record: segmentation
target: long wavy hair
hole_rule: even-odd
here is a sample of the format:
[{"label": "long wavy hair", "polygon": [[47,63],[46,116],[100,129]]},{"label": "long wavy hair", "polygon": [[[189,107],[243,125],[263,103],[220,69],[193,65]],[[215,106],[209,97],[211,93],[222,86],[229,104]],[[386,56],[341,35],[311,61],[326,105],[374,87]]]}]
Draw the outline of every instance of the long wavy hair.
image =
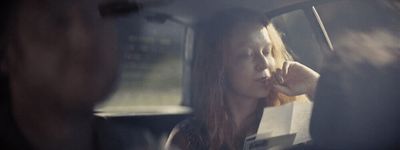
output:
[{"label": "long wavy hair", "polygon": [[[273,48],[271,53],[276,62],[276,66],[270,71],[274,72],[278,68],[282,67],[285,60],[293,60],[291,56],[287,51],[279,34],[275,28],[266,17],[258,13],[248,10],[236,9],[218,13],[209,19],[200,22],[195,26],[196,32],[196,40],[194,44],[194,48],[192,64],[191,79],[191,98],[196,117],[203,122],[208,130],[209,140],[208,138],[210,149],[214,150],[223,148],[236,149],[238,145],[235,143],[238,138],[233,135],[232,121],[228,106],[226,105],[224,92],[225,76],[225,71],[223,63],[225,58],[223,48],[225,41],[230,33],[234,33],[237,28],[237,23],[254,23],[255,25],[264,26],[267,30],[271,39]],[[270,104],[262,104],[265,106],[271,106],[283,104],[295,100],[297,97],[290,97],[276,92],[271,94],[267,98],[274,103]]]}]

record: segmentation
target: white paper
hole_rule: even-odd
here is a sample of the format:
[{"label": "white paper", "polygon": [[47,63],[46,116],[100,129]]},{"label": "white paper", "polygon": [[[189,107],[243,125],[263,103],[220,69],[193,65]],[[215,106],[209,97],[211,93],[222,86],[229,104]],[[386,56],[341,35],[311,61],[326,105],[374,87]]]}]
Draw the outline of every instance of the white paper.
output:
[{"label": "white paper", "polygon": [[292,120],[290,133],[296,133],[296,137],[294,143],[295,144],[303,143],[311,140],[311,138],[309,132],[309,128],[311,116],[312,111],[313,103],[309,102],[294,102],[294,106],[293,111]]},{"label": "white paper", "polygon": [[[293,112],[293,103],[288,103],[290,104],[281,105],[283,106],[270,107],[265,108],[260,123],[257,133],[258,134],[269,134],[271,138],[272,137],[278,136],[290,133],[292,116]],[[261,137],[257,137],[258,140]]]},{"label": "white paper", "polygon": [[[281,106],[273,107],[268,107],[264,109],[263,115],[261,119],[259,127],[256,135],[252,135],[253,137],[255,136],[256,138],[252,140],[272,139],[275,137],[286,135],[295,135],[295,138],[279,138],[280,141],[277,141],[279,143],[286,143],[291,142],[293,145],[306,142],[311,140],[309,133],[309,128],[310,120],[313,104],[312,102],[297,101],[290,103]],[[276,137],[275,141],[276,142]]]}]

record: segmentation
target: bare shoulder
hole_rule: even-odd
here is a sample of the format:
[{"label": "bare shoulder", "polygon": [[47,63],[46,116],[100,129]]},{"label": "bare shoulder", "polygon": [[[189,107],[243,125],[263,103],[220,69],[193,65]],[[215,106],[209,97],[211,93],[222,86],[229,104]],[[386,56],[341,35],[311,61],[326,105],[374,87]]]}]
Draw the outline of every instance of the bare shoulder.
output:
[{"label": "bare shoulder", "polygon": [[175,127],[171,132],[168,138],[165,146],[167,150],[183,150],[190,149],[189,144],[190,143],[188,139],[187,134],[185,134],[183,130],[177,127]]},{"label": "bare shoulder", "polygon": [[192,119],[188,119],[183,121],[174,127],[169,136],[165,146],[167,150],[191,150],[195,148],[196,149],[202,147],[204,147],[208,145],[205,139],[207,139],[207,134],[205,134],[204,127],[201,123],[196,120]]}]

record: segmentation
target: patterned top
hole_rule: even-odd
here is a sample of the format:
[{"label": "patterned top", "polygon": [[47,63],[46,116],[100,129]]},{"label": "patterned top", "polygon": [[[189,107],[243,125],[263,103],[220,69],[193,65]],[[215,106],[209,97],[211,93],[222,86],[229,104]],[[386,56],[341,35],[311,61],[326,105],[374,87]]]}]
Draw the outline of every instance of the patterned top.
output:
[{"label": "patterned top", "polygon": [[[210,139],[207,128],[205,124],[199,120],[195,118],[190,118],[181,122],[177,125],[175,127],[172,132],[177,131],[179,131],[174,136],[175,140],[173,144],[177,144],[178,146],[184,150],[206,150],[210,149]],[[236,144],[233,146],[237,147],[234,149],[241,149],[243,146],[244,138],[249,135],[246,134],[241,135],[243,136],[238,137],[234,140]],[[230,149],[227,145],[223,144],[219,149],[220,150],[228,150]],[[242,131],[253,131],[248,129],[250,128],[246,128]],[[250,133],[254,134],[253,132]]]},{"label": "patterned top", "polygon": [[205,124],[197,119],[193,118],[189,118],[185,120],[176,125],[174,129],[175,130],[179,131],[180,136],[184,139],[185,143],[181,143],[187,148],[191,150],[205,150],[209,149],[209,138],[208,131]]}]

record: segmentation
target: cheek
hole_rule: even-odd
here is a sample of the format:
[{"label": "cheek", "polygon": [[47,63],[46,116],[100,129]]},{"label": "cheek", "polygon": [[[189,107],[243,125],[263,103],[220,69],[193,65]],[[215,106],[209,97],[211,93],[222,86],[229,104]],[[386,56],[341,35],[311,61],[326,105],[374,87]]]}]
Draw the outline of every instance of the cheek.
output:
[{"label": "cheek", "polygon": [[228,73],[227,75],[230,85],[232,88],[237,89],[244,89],[249,87],[252,80],[253,80],[253,76],[252,73],[254,69],[253,68],[250,63],[235,63],[235,65],[233,65],[228,69],[227,73]]},{"label": "cheek", "polygon": [[272,57],[272,55],[270,55],[267,57],[268,65],[268,69],[273,72],[278,68],[276,67],[278,67],[276,63],[275,58]]},{"label": "cheek", "polygon": [[231,62],[231,64],[228,71],[232,77],[238,80],[247,80],[252,77],[252,74],[255,70],[254,64],[249,60],[243,60],[241,61],[239,60],[235,62]]}]

